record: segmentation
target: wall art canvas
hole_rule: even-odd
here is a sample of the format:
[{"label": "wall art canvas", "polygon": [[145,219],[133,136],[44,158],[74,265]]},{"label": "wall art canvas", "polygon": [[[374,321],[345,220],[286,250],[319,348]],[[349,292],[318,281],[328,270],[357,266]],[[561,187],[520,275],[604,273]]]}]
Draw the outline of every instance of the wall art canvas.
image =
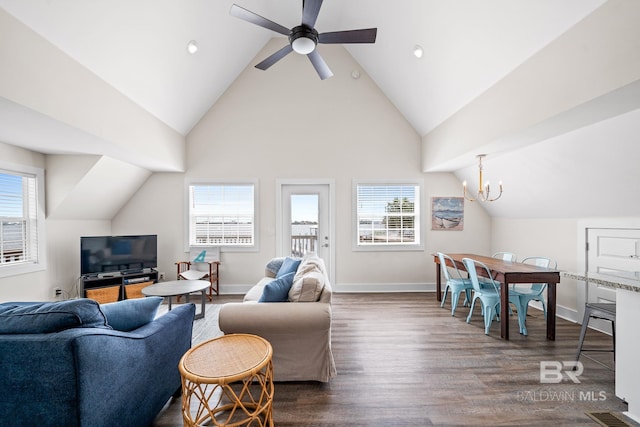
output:
[{"label": "wall art canvas", "polygon": [[464,216],[464,197],[432,197],[432,230],[451,230],[458,231],[463,230]]}]

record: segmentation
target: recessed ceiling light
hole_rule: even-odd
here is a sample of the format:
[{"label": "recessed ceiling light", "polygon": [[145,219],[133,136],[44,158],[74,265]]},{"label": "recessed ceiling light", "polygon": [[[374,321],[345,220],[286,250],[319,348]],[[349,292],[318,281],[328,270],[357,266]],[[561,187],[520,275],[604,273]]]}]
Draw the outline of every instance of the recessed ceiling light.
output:
[{"label": "recessed ceiling light", "polygon": [[357,70],[353,70],[351,73],[352,78],[354,79],[358,79],[360,76],[360,72]]},{"label": "recessed ceiling light", "polygon": [[192,40],[188,42],[187,46],[187,50],[190,54],[194,54],[198,51],[198,47],[196,41],[194,40]]},{"label": "recessed ceiling light", "polygon": [[419,45],[415,45],[413,52],[414,56],[417,58],[421,58],[423,55],[423,48]]}]

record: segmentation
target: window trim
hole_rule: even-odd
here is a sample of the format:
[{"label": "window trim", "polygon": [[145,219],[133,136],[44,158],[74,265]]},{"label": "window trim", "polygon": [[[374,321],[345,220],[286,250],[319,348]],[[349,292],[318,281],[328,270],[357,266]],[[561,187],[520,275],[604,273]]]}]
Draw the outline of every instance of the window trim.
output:
[{"label": "window trim", "polygon": [[36,205],[37,238],[38,242],[37,247],[37,262],[25,262],[14,265],[10,264],[0,264],[0,278],[42,271],[46,270],[47,264],[46,254],[47,254],[46,248],[45,197],[44,169],[36,167],[5,162],[0,161],[0,170],[9,174],[30,175],[34,176],[36,180]]},{"label": "window trim", "polygon": [[[199,180],[190,180],[185,180],[184,203],[184,252],[189,253],[192,248],[197,248],[218,247],[221,252],[258,252],[260,247],[259,244],[259,184],[257,179],[229,179]],[[219,245],[205,245],[191,246],[189,241],[190,231],[190,208],[189,204],[190,190],[190,186],[205,186],[207,185],[253,185],[254,207],[254,241],[253,245],[247,246]]]},{"label": "window trim", "polygon": [[[393,251],[424,251],[425,245],[425,230],[426,214],[424,200],[424,184],[422,179],[411,179],[409,180],[352,180],[352,187],[352,250],[360,252]],[[358,187],[363,185],[378,186],[396,186],[401,185],[414,186],[418,186],[417,196],[419,199],[417,205],[419,209],[418,213],[419,215],[418,222],[420,229],[418,235],[420,240],[418,244],[381,244],[363,245],[359,244],[358,227],[358,204],[357,191]]]}]

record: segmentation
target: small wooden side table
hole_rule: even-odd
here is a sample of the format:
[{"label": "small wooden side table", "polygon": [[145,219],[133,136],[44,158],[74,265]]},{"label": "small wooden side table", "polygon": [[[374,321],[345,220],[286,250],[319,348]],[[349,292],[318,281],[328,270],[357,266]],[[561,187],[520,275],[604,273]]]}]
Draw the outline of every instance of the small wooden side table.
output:
[{"label": "small wooden side table", "polygon": [[230,334],[206,341],[191,349],[181,358],[179,365],[182,381],[182,411],[184,426],[200,426],[204,424],[218,426],[273,426],[272,408],[274,391],[272,357],[272,346],[268,341],[258,336],[247,334]]}]

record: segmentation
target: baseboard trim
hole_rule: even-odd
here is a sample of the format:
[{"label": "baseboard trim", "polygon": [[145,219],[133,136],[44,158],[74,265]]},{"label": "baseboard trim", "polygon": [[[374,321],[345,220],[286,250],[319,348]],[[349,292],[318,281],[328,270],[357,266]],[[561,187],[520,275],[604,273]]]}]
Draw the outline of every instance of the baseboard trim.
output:
[{"label": "baseboard trim", "polygon": [[[352,283],[346,284],[331,285],[334,293],[383,293],[406,292],[435,292],[435,284],[419,283],[381,283],[377,284],[367,283]],[[220,286],[220,294],[227,295],[244,295],[254,284],[224,284]]]},{"label": "baseboard trim", "polygon": [[[338,284],[332,285],[334,293],[393,293],[412,292],[435,293],[436,289],[435,283],[351,283],[347,284]],[[224,295],[244,295],[254,284],[224,284],[220,289],[220,293]],[[582,319],[580,318],[576,309],[568,308],[561,305],[556,305],[556,316],[574,323],[580,323]],[[530,308],[534,308],[542,311],[542,305],[538,302],[534,301],[530,303]]]},{"label": "baseboard trim", "polygon": [[220,295],[243,295],[247,293],[255,284],[251,285],[247,284],[248,285],[242,284],[225,284],[220,286]]},{"label": "baseboard trim", "polygon": [[[566,306],[558,305],[556,307],[556,316],[573,323],[579,323],[579,318],[577,310],[565,307]],[[534,301],[530,301],[529,309],[534,308],[542,312],[542,306],[540,302]]]},{"label": "baseboard trim", "polygon": [[368,283],[352,283],[348,284],[340,284],[333,286],[334,292],[339,293],[397,293],[402,292],[406,293],[413,292],[435,292],[435,285],[431,286],[425,283],[380,283],[376,284]]}]

